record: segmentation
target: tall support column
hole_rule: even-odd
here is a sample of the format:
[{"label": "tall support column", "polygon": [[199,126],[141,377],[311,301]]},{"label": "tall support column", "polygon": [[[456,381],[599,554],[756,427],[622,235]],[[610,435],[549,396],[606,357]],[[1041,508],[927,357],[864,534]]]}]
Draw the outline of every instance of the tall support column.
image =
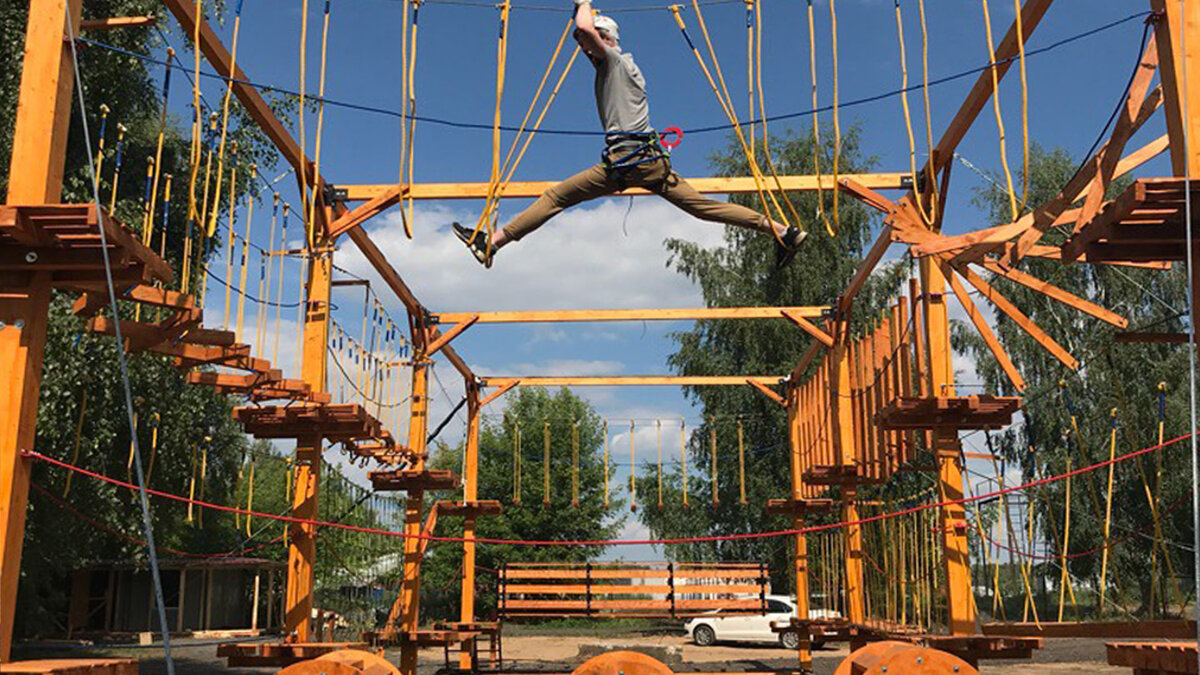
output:
[{"label": "tall support column", "polygon": [[[417,631],[419,626],[420,572],[422,547],[419,537],[422,530],[423,490],[413,490],[408,493],[405,504],[404,539],[404,561],[400,595],[397,601],[401,608],[400,620],[401,650],[400,670],[403,675],[416,675],[418,662],[418,646],[407,640],[407,636]],[[428,369],[431,363],[425,358],[423,334],[418,336],[421,341],[413,367],[409,447],[418,457],[414,469],[423,470],[427,442],[428,412]],[[423,327],[416,332],[420,335]]]},{"label": "tall support column", "polygon": [[[325,391],[327,370],[327,347],[329,335],[329,312],[332,275],[332,253],[313,253],[310,260],[306,290],[306,308],[302,355],[302,378],[316,391]],[[294,523],[290,528],[286,594],[285,635],[302,643],[311,639],[316,541],[316,528],[308,524]],[[293,466],[292,516],[313,521],[318,518],[319,488],[322,459],[323,439],[319,434],[297,439],[296,457]],[[317,217],[324,215],[322,210],[316,210]]]},{"label": "tall support column", "polygon": [[[939,509],[939,528],[944,556],[949,631],[953,635],[968,635],[976,633],[976,615],[971,583],[965,507],[957,503]],[[953,397],[955,392],[947,308],[945,297],[946,280],[942,270],[932,258],[921,258],[920,266],[922,280],[925,329],[929,348],[929,396]],[[957,430],[950,428],[935,428],[932,433],[932,451],[938,467],[940,501],[954,501],[963,499],[964,491],[961,447]]]},{"label": "tall support column", "polygon": [[[0,361],[7,373],[0,387],[0,662],[9,661],[24,533],[31,461],[21,453],[33,449],[50,295],[49,278],[38,274],[0,280]],[[73,26],[79,25],[82,0],[30,0],[9,176],[7,204],[42,204],[60,202],[73,87],[70,45],[65,39],[68,15]]]},{"label": "tall support column", "polygon": [[[808,568],[807,535],[802,531],[805,526],[805,517],[797,510],[793,518],[793,527],[797,532],[794,543],[794,561],[796,612],[798,620],[807,621],[810,617],[810,598]],[[792,487],[792,499],[797,502],[803,497],[803,481],[801,469],[801,428],[800,391],[797,386],[791,386],[788,391],[787,402],[790,448],[790,464]],[[802,672],[812,672],[812,659],[809,640],[810,633],[806,632],[800,635],[801,640],[798,652],[799,667]]]},{"label": "tall support column", "polygon": [[[1176,177],[1200,175],[1200,0],[1181,0],[1164,0],[1151,0],[1151,8],[1165,16],[1156,23],[1156,43],[1159,59],[1159,66],[1164,98],[1163,106],[1167,124],[1173,173]],[[1189,79],[1185,87],[1183,81],[1185,71]]]},{"label": "tall support column", "polygon": [[[830,361],[834,368],[831,379],[834,386],[830,394],[830,404],[834,428],[832,434],[834,455],[843,466],[855,466],[855,437],[853,403],[853,391],[851,384],[850,338],[848,321],[839,318],[836,325],[835,341]],[[862,546],[862,530],[860,525],[848,525],[843,529],[844,555],[844,579],[848,619],[853,623],[863,623],[865,619],[865,603]],[[842,517],[844,522],[853,523],[857,521],[856,489],[852,486],[845,486],[842,491]]]},{"label": "tall support column", "polygon": [[[478,387],[473,383],[467,383],[467,399],[468,421],[463,480],[463,501],[468,504],[477,500],[478,486],[478,465],[480,418],[481,410]],[[475,539],[475,516],[468,513],[463,526],[463,554],[460,585],[461,589],[460,621],[465,624],[475,623],[476,546]],[[460,656],[460,667],[464,669],[474,669],[473,656],[473,641],[464,646],[464,650]]]}]

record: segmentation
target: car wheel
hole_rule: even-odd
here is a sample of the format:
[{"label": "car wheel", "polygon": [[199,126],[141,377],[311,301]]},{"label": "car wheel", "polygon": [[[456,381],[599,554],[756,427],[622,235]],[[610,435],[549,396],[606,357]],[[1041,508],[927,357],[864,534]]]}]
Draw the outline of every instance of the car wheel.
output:
[{"label": "car wheel", "polygon": [[798,633],[794,631],[788,631],[780,634],[780,642],[783,648],[791,650],[798,649],[800,644],[800,638]]},{"label": "car wheel", "polygon": [[696,627],[693,631],[692,636],[694,643],[700,646],[711,646],[716,642],[715,631],[710,626],[702,624]]}]

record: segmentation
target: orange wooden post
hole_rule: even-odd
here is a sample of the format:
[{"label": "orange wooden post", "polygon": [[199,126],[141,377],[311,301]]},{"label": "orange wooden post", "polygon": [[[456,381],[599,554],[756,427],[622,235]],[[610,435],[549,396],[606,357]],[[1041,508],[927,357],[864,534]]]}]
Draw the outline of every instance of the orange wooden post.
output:
[{"label": "orange wooden post", "polygon": [[[306,284],[306,306],[303,341],[301,377],[316,392],[323,392],[326,386],[327,368],[326,352],[329,336],[329,314],[332,274],[331,253],[313,254],[308,267],[309,274]],[[311,640],[314,578],[316,555],[316,529],[313,525],[294,523],[290,528],[284,625],[286,634],[292,641],[305,642]],[[319,432],[298,439],[293,471],[292,517],[314,520],[318,517],[319,490],[323,440]],[[322,220],[326,214],[318,209],[313,215]],[[316,227],[319,233],[324,227]]]},{"label": "orange wooden post", "polygon": [[[965,509],[960,503],[939,509],[939,526],[944,556],[949,630],[952,635],[967,635],[976,633],[976,618],[971,585]],[[951,397],[955,395],[954,377],[945,291],[946,279],[941,268],[929,257],[919,261],[924,293],[923,303],[926,338],[928,342],[928,395]],[[935,428],[932,433],[932,449],[938,466],[940,500],[961,500],[964,494],[963,471],[958,430],[951,428]]]},{"label": "orange wooden post", "polygon": [[[1165,19],[1156,22],[1156,37],[1160,74],[1164,96],[1163,106],[1166,119],[1173,174],[1178,177],[1200,175],[1200,59],[1200,0],[1151,0],[1152,10],[1165,13]],[[1192,79],[1184,86],[1182,79],[1185,73]]]},{"label": "orange wooden post", "polygon": [[[401,651],[400,670],[403,675],[416,675],[418,661],[418,646],[405,638],[419,629],[419,613],[421,542],[418,537],[422,530],[423,490],[415,489],[408,492],[405,505],[404,538],[404,563],[400,594],[397,600],[400,609]],[[417,356],[414,360],[411,401],[409,447],[417,457],[414,468],[420,472],[425,468],[424,456],[426,451],[428,419],[428,370],[430,363],[424,354],[424,327],[419,327],[414,336],[419,342]]]},{"label": "orange wooden post", "polygon": [[[478,385],[469,382],[467,392],[468,425],[463,480],[463,494],[464,504],[469,507],[477,500],[478,480],[479,427],[481,410]],[[461,592],[460,621],[465,624],[475,623],[475,579],[476,563],[475,514],[468,508],[463,527],[463,554],[460,586]],[[460,669],[473,670],[476,664],[472,662],[474,653],[473,644],[467,643],[460,655]]]},{"label": "orange wooden post", "polygon": [[[33,449],[50,295],[49,278],[43,274],[34,274],[22,279],[6,280],[0,299],[0,360],[7,372],[6,382],[0,388],[0,663],[9,660],[24,531],[31,461],[20,454]],[[73,83],[70,43],[65,40],[68,15],[72,25],[79,26],[82,0],[31,0],[9,175],[8,204],[40,204],[60,202]]]},{"label": "orange wooden post", "polygon": [[[832,435],[835,460],[843,466],[855,466],[854,394],[851,385],[850,337],[848,333],[848,323],[841,319],[837,325],[835,343],[829,360],[834,370],[831,374],[832,386],[829,396],[833,430]],[[845,553],[844,559],[846,603],[848,618],[852,623],[862,623],[865,618],[865,601],[863,581],[862,536],[861,525],[846,525],[844,531]],[[856,487],[852,483],[843,488],[842,516],[845,522],[857,522]]]},{"label": "orange wooden post", "polygon": [[[801,440],[804,432],[802,415],[808,414],[800,409],[801,392],[796,386],[789,386],[787,394],[787,410],[789,426],[791,479],[792,483],[792,499],[798,501],[803,497],[803,486],[801,456]],[[793,526],[797,532],[794,543],[795,592],[797,617],[802,620],[808,620],[810,602],[809,591],[807,537],[801,530],[805,527],[805,519],[801,511],[794,511]],[[801,671],[812,672],[812,658],[807,634],[802,634],[797,656]]]}]

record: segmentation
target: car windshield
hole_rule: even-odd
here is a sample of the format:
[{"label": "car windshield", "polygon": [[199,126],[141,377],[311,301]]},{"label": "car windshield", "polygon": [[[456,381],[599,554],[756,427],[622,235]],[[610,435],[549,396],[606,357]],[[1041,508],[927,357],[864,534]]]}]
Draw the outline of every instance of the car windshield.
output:
[{"label": "car windshield", "polygon": [[777,600],[767,600],[767,613],[792,613],[795,609],[787,603]]}]

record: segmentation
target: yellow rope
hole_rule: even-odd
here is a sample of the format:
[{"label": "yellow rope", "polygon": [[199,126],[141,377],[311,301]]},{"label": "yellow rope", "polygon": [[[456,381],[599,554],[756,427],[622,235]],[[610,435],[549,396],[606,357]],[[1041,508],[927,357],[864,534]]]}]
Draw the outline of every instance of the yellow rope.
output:
[{"label": "yellow rope", "polygon": [[714,507],[719,505],[717,443],[716,428],[710,419],[710,459],[711,463],[710,468],[711,502]]},{"label": "yellow rope", "polygon": [[755,126],[755,63],[753,58],[756,32],[756,28],[753,18],[754,9],[757,5],[756,0],[744,0],[747,12],[746,27],[747,36],[746,47],[746,75],[748,95],[748,112],[749,144],[750,156],[754,156],[756,151]]},{"label": "yellow rope", "polygon": [[833,226],[835,232],[840,230],[840,192],[839,179],[841,155],[841,134],[839,108],[839,59],[837,18],[835,0],[829,0],[829,9],[831,28],[832,52],[832,113],[834,136],[833,171],[834,190],[833,195]]},{"label": "yellow rope", "polygon": [[[143,245],[150,247],[154,224],[154,215],[156,211],[158,188],[161,174],[162,158],[167,122],[167,108],[168,102],[167,97],[169,84],[165,84],[155,151],[154,162],[154,172],[149,207],[146,213],[146,220],[142,231]],[[167,47],[167,59],[168,63],[174,56],[174,50]],[[169,73],[165,82],[169,83]]]},{"label": "yellow rope", "polygon": [[686,436],[685,422],[682,418],[680,421],[680,443],[681,465],[682,501],[684,509],[688,507],[688,478],[687,459]]},{"label": "yellow rope", "polygon": [[[228,233],[227,240],[224,306],[223,328],[229,329],[232,308],[231,301],[233,270],[233,249],[235,242],[236,208],[236,188],[237,166],[236,159],[238,151],[238,145],[236,141],[231,145],[231,159],[233,165],[230,174],[229,209],[227,227]],[[219,208],[219,203],[214,203],[213,210],[214,224]]]},{"label": "yellow rope", "polygon": [[[281,198],[279,191],[272,194],[272,212],[267,251],[260,253],[260,276],[259,297],[268,303],[271,296],[272,281],[273,253],[275,246],[276,231],[278,226],[278,211]],[[268,326],[269,306],[260,304],[256,311],[256,346],[264,352]]]},{"label": "yellow rope", "polygon": [[604,492],[604,508],[608,509],[610,504],[609,489],[609,482],[610,478],[609,469],[609,449],[608,422],[605,420],[602,427],[603,441],[603,454],[604,474],[603,478]]},{"label": "yellow rope", "polygon": [[312,225],[310,217],[309,198],[307,156],[307,137],[305,127],[305,104],[307,80],[307,53],[309,0],[301,0],[301,22],[299,52],[298,126],[298,132],[302,165],[300,169],[301,197],[303,210],[302,215],[307,220],[304,224],[306,233],[306,242],[310,248],[313,240]]},{"label": "yellow rope", "polygon": [[[994,65],[989,67],[993,87],[992,96],[993,108],[998,130],[1001,162],[1008,194],[1011,216],[1014,222],[1019,216],[1019,209],[1013,181],[1007,157],[1005,128],[1002,115],[999,92],[999,75]],[[983,11],[987,44],[990,63],[994,64],[996,60],[988,0],[981,0]],[[1018,11],[1018,20],[1021,15]]]},{"label": "yellow rope", "polygon": [[[755,39],[755,74],[758,99],[758,114],[761,119],[763,156],[776,189],[783,197],[783,201],[792,217],[792,222],[800,224],[802,220],[796,207],[783,189],[782,181],[776,167],[770,148],[770,138],[768,124],[768,117],[765,105],[765,88],[763,82],[763,61],[762,57],[763,41],[762,2],[754,2],[755,24],[758,28]],[[754,128],[752,123],[750,128],[751,148],[753,149]],[[752,110],[751,121],[755,117]]]},{"label": "yellow rope", "polygon": [[[697,0],[693,0],[693,6],[701,31],[714,62],[711,70],[689,36],[678,5],[669,6],[678,26],[683,33],[709,85],[734,129],[736,137],[747,159],[751,174],[755,182],[757,194],[770,221],[772,206],[780,221],[785,225],[790,225],[786,215],[776,199],[774,193],[766,189],[764,177],[750,149],[728,93],[719,65],[715,57],[715,52],[699,7]],[[780,234],[772,227],[770,232],[780,241]],[[720,87],[713,75],[714,70],[721,82]]]},{"label": "yellow rope", "polygon": [[252,455],[248,480],[248,487],[247,502],[245,520],[245,531],[247,537],[253,537],[251,522],[251,514],[253,510],[254,491],[256,460]]},{"label": "yellow rope", "polygon": [[[915,188],[919,185],[918,172],[916,162],[916,153],[915,136],[911,116],[911,112],[907,94],[909,81],[905,38],[900,0],[894,0],[895,18],[899,48],[899,56],[902,78],[900,91],[903,114],[909,147],[910,171],[912,178],[915,192],[921,192]],[[930,214],[926,212],[923,197],[914,200],[918,210],[926,225],[932,225],[933,221]]]},{"label": "yellow rope", "polygon": [[98,146],[95,159],[96,165],[94,173],[94,181],[98,183],[101,177],[104,156],[105,144],[105,135],[103,132],[106,128],[107,118],[110,110],[107,105],[102,103],[99,108],[101,118],[100,125],[102,132],[98,136]]},{"label": "yellow rope", "polygon": [[[216,230],[217,226],[222,180],[224,172],[224,165],[230,106],[233,88],[233,80],[229,79],[222,103],[221,119],[216,178],[212,202],[214,206],[209,214],[210,219],[207,228],[207,236],[212,237]],[[231,46],[231,72],[236,72],[238,47],[240,32],[240,15],[235,15],[232,41]],[[301,118],[301,142],[303,147],[303,122]],[[301,110],[303,106],[303,96],[301,92]],[[303,73],[303,59],[301,59],[301,68]],[[304,16],[306,22],[307,16],[306,9]]]},{"label": "yellow rope", "polygon": [[513,447],[513,461],[514,467],[513,490],[513,501],[514,505],[520,505],[521,501],[521,434],[519,424],[514,423]]},{"label": "yellow rope", "polygon": [[[502,104],[505,81],[507,54],[507,41],[511,4],[511,0],[504,0],[500,6],[500,33],[497,46],[497,62],[492,143],[492,162],[488,188],[485,203],[491,203],[497,192],[501,179],[501,166],[500,159]],[[489,256],[491,251],[491,239],[495,220],[494,215],[486,221],[481,219],[475,229],[476,234],[482,229],[486,235]]]},{"label": "yellow rope", "polygon": [[409,156],[407,146],[408,136],[409,96],[408,91],[410,70],[408,66],[409,56],[409,29],[411,0],[403,0],[402,7],[401,36],[401,66],[400,71],[401,77],[400,90],[401,96],[400,127],[399,168],[398,183],[402,186],[401,193],[401,204],[400,213],[406,236],[410,239],[413,237],[413,225],[409,220],[407,212],[407,205],[411,202],[409,189],[405,189],[406,165]]},{"label": "yellow rope", "polygon": [[[325,0],[323,15],[318,90],[317,119],[314,143],[314,155],[312,185],[312,195],[308,202],[308,212],[307,217],[310,240],[310,246],[315,245],[316,241],[315,218],[315,210],[318,199],[317,193],[320,188],[320,169],[324,115],[324,101],[327,67],[327,57],[328,37],[330,21],[330,0]],[[322,231],[321,236],[326,236]]]},{"label": "yellow rope", "polygon": [[1071,476],[1072,466],[1071,459],[1068,455],[1066,459],[1065,497],[1064,516],[1064,536],[1060,553],[1060,566],[1061,570],[1057,621],[1062,622],[1064,614],[1064,593],[1071,587],[1067,556],[1069,548],[1070,534],[1071,486]]},{"label": "yellow rope", "polygon": [[579,425],[577,421],[572,424],[572,507],[579,508],[579,460],[580,448]]},{"label": "yellow rope", "polygon": [[[77,467],[81,448],[82,429],[87,409],[88,396],[86,387],[81,394],[80,410],[75,428],[71,463]],[[65,499],[69,494],[71,487],[73,472],[67,472],[62,495]]]},{"label": "yellow rope", "polygon": [[[194,70],[192,80],[192,105],[194,113],[190,152],[190,166],[188,212],[187,219],[192,222],[196,221],[198,213],[196,194],[199,167],[202,157],[203,151],[202,147],[204,134],[201,104],[200,75],[201,49],[199,50],[201,21],[197,20],[194,24],[193,38]],[[196,0],[196,17],[204,17],[203,0]]]},{"label": "yellow rope", "polygon": [[739,504],[744,506],[748,504],[746,493],[745,454],[743,422],[739,415],[737,422],[737,433],[738,445],[739,467]]},{"label": "yellow rope", "polygon": [[657,438],[657,491],[658,503],[657,505],[660,510],[664,507],[663,492],[663,471],[662,448],[662,429],[661,420],[656,420]]},{"label": "yellow rope", "polygon": [[1115,466],[1115,454],[1117,431],[1117,408],[1111,409],[1109,466],[1108,468],[1105,515],[1103,529],[1103,545],[1099,589],[1099,600],[1097,606],[1097,611],[1101,616],[1104,611],[1104,600],[1106,596],[1106,585],[1108,565],[1112,508],[1112,494]]},{"label": "yellow rope", "polygon": [[[405,146],[407,153],[407,185],[411,188],[414,182],[415,174],[416,89],[415,70],[417,51],[417,35],[418,19],[421,0],[412,0],[412,15],[407,60],[407,96],[405,100],[407,109],[406,128],[404,132]],[[405,190],[406,199],[401,212],[407,238],[412,238],[415,218],[415,203],[410,190]]]},{"label": "yellow rope", "polygon": [[[276,313],[272,357],[271,361],[275,364],[279,363],[278,357],[281,329],[282,300],[284,285],[284,262],[287,256],[279,252],[278,279],[276,294]],[[282,211],[282,222],[280,239],[281,247],[287,248],[288,242],[288,224],[290,205],[284,201]]]},{"label": "yellow rope", "polygon": [[635,422],[631,419],[629,432],[630,446],[630,481],[629,485],[630,499],[630,507],[631,511],[636,511],[636,471],[635,448]]},{"label": "yellow rope", "polygon": [[[121,174],[121,162],[117,162],[114,168],[114,171],[108,210],[110,214],[114,211],[116,202],[120,176]],[[118,133],[117,140],[117,145],[119,149],[122,145],[127,128],[122,124],[118,123],[117,128]]]},{"label": "yellow rope", "polygon": [[[188,496],[189,500],[187,506],[186,522],[190,523],[194,522],[194,506],[197,478],[198,461],[197,456],[197,446],[193,445],[191,456],[191,474],[189,479]],[[68,477],[74,472],[68,472]]]},{"label": "yellow rope", "polygon": [[139,414],[135,411],[133,414],[133,427],[129,447],[127,462],[127,479],[132,480],[132,468],[135,456],[134,448],[135,450],[136,435],[139,429],[139,424],[138,420]]},{"label": "yellow rope", "polygon": [[[831,237],[835,237],[836,233],[824,210],[823,181],[820,159],[822,152],[820,137],[818,106],[818,87],[814,12],[812,0],[807,1],[807,11],[809,44],[812,120],[813,134],[812,141],[814,174],[817,179],[817,204],[818,214],[824,225],[827,232]],[[835,184],[834,191],[838,190]]]},{"label": "yellow rope", "polygon": [[[934,163],[934,152],[930,95],[929,60],[929,44],[925,5],[925,0],[918,1],[922,39],[923,102],[928,159],[927,164],[928,170],[927,174],[928,188],[933,196],[928,205],[928,210],[922,203],[921,212],[923,217],[927,216],[930,223],[937,221],[940,206],[938,181],[936,179],[936,167]],[[924,191],[916,190],[921,194],[921,198],[917,200],[920,205],[924,200]]]},{"label": "yellow rope", "polygon": [[1019,54],[1019,64],[1022,100],[1023,154],[1023,166],[1022,195],[1020,205],[1022,212],[1026,207],[1029,194],[1030,166],[1030,136],[1029,113],[1029,96],[1026,66],[1026,53],[1021,0],[1014,0],[1015,22]]},{"label": "yellow rope", "polygon": [[[239,294],[235,335],[238,342],[242,341],[245,308],[248,265],[248,256],[250,247],[252,226],[252,218],[254,211],[254,190],[249,190],[247,194],[246,225],[244,237],[242,241],[241,248],[239,287]],[[254,175],[255,168],[253,163],[250,167],[249,174]]]},{"label": "yellow rope", "polygon": [[543,507],[549,507],[550,503],[550,490],[551,482],[550,469],[551,453],[550,424],[547,420],[543,426]]}]

